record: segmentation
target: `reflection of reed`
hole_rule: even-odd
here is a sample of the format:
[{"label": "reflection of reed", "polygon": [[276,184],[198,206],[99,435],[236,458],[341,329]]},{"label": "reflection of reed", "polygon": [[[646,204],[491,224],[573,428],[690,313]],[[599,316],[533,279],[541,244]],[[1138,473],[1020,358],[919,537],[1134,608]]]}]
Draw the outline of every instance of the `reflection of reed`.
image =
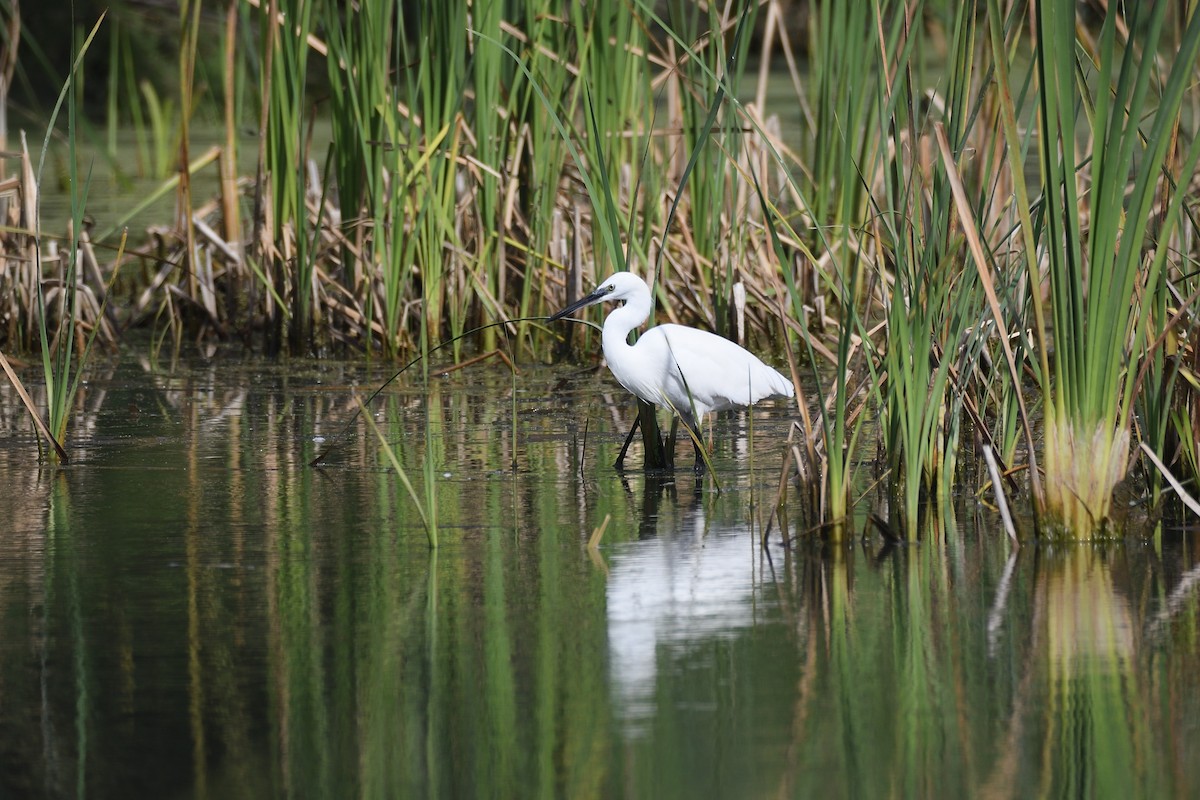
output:
[{"label": "reflection of reed", "polygon": [[[77,752],[86,751],[87,794],[138,779],[128,795],[207,793],[209,797],[259,797],[277,794],[389,796],[662,796],[662,776],[678,783],[680,796],[703,796],[710,762],[738,785],[724,796],[898,795],[1033,796],[1101,786],[1143,795],[1190,796],[1194,774],[1196,578],[1184,556],[1130,546],[1117,551],[1022,549],[1020,559],[1005,563],[1006,544],[996,530],[972,539],[933,526],[916,548],[771,547],[769,560],[745,524],[745,488],[718,495],[677,475],[660,484],[630,473],[628,491],[607,471],[621,434],[591,416],[590,443],[571,451],[566,415],[538,388],[518,394],[515,432],[510,377],[452,376],[432,397],[441,416],[437,494],[449,533],[440,554],[430,559],[409,501],[376,465],[376,445],[364,435],[347,435],[329,468],[306,469],[314,430],[332,436],[353,411],[340,390],[268,371],[251,380],[203,366],[130,386],[122,363],[108,386],[88,385],[96,432],[76,466],[53,473],[31,469],[29,423],[12,420],[18,435],[0,439],[0,606],[0,758],[4,766],[0,795],[76,794]],[[424,394],[400,386],[374,409],[416,466],[424,457]],[[586,532],[611,516],[600,550],[613,569],[607,580],[583,552]],[[1141,614],[1171,613],[1163,639],[1144,647]]]},{"label": "reflection of reed", "polygon": [[782,798],[801,796],[797,788],[800,775],[804,772],[803,756],[810,737],[810,716],[818,693],[819,662],[828,655],[827,639],[822,647],[822,634],[827,632],[831,610],[828,605],[833,591],[838,595],[837,605],[843,615],[846,609],[849,567],[845,556],[852,552],[833,548],[828,559],[803,558],[790,561],[791,570],[784,574],[796,580],[791,588],[804,587],[797,593],[805,602],[789,613],[797,640],[807,645],[802,648],[805,655],[796,685],[789,739],[775,797]]},{"label": "reflection of reed", "polygon": [[1090,547],[1065,550],[1050,557],[1047,569],[1040,571],[1037,598],[1046,626],[1048,655],[1055,674],[1067,681],[1080,669],[1099,669],[1116,672],[1133,654],[1135,645],[1131,615],[1127,602],[1115,591],[1110,569],[1098,551]]},{"label": "reflection of reed", "polygon": [[1041,609],[1045,627],[1049,682],[1043,757],[1049,767],[1042,776],[1047,795],[1079,795],[1088,787],[1103,786],[1117,796],[1137,796],[1142,785],[1134,764],[1135,753],[1149,745],[1145,738],[1145,702],[1130,668],[1136,645],[1128,604],[1114,589],[1112,574],[1100,551],[1083,545],[1053,554],[1040,574],[1035,603]]},{"label": "reflection of reed", "polygon": [[[61,738],[69,738],[69,725],[51,713],[48,668],[53,633],[51,600],[57,588],[51,556],[54,551],[51,522],[53,504],[49,496],[55,484],[62,490],[63,478],[50,471],[36,469],[37,443],[25,410],[6,380],[0,375],[0,539],[0,620],[5,621],[0,633],[0,756],[6,774],[0,785],[0,795],[8,788],[14,795],[49,796],[54,791],[69,794],[69,782],[59,766],[69,754],[60,743],[60,728],[68,728]],[[16,655],[27,653],[36,666],[30,667]],[[39,401],[44,408],[44,391]]]},{"label": "reflection of reed", "polygon": [[[498,775],[514,787],[529,780],[535,752],[540,786],[564,785],[567,796],[586,796],[605,779],[611,731],[594,723],[606,713],[603,626],[578,624],[603,613],[603,584],[579,556],[578,542],[543,533],[596,507],[598,495],[623,520],[621,491],[578,474],[579,457],[563,445],[563,414],[542,395],[514,395],[510,376],[495,371],[440,379],[432,393],[403,384],[382,395],[373,410],[401,444],[424,434],[426,410],[435,415],[438,502],[456,537],[440,564],[408,550],[415,517],[389,476],[375,470],[377,445],[351,428],[326,469],[306,469],[315,433],[334,437],[354,413],[348,387],[364,381],[361,366],[322,365],[319,375],[258,363],[181,364],[170,375],[128,359],[90,373],[71,432],[82,456],[66,472],[37,471],[35,439],[6,387],[0,393],[0,529],[0,716],[20,726],[0,726],[1,794],[18,785],[18,796],[73,795],[78,773],[92,795],[135,771],[142,785],[224,797],[294,794],[340,796],[358,782],[373,796],[474,794]],[[537,690],[537,736],[531,736],[524,702]],[[479,755],[477,771],[466,774],[458,759],[464,747]],[[427,454],[418,444],[406,454],[418,464]]]},{"label": "reflection of reed", "polygon": [[[108,385],[115,371],[113,363],[101,364],[93,363],[87,368],[87,380],[80,384],[73,398],[74,407],[67,428],[67,436],[64,445],[71,460],[76,460],[81,451],[80,447],[91,441],[96,434],[98,416],[106,401]],[[0,374],[0,432],[20,434],[28,430],[31,423],[15,389],[4,376]],[[25,388],[35,409],[47,409],[49,404],[45,384],[30,381],[35,373],[28,371]],[[46,444],[30,438],[29,450],[23,453],[26,465],[41,455],[41,449]]]},{"label": "reflection of reed", "polygon": [[1031,732],[1041,732],[1035,760],[1041,765],[1036,792],[1042,796],[1072,796],[1094,793],[1098,786],[1113,796],[1140,796],[1156,781],[1134,762],[1150,753],[1147,701],[1132,668],[1139,646],[1129,602],[1116,590],[1113,573],[1103,551],[1085,544],[1038,554],[1032,625],[1033,651],[1020,682],[997,762],[980,794],[985,797],[1011,796],[1012,787],[1028,767],[1022,745]]},{"label": "reflection of reed", "polygon": [[1200,565],[1191,568],[1183,574],[1174,588],[1164,602],[1161,609],[1148,624],[1146,630],[1146,638],[1153,641],[1158,640],[1168,628],[1170,621],[1178,615],[1194,607],[1197,595],[1200,591]]}]

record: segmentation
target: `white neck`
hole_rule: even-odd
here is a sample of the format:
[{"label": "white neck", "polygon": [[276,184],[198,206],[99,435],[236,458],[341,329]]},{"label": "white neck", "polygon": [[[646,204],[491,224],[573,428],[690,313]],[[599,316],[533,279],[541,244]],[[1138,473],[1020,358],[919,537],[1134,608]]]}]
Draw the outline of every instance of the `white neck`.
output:
[{"label": "white neck", "polygon": [[628,347],[628,334],[647,320],[650,312],[649,297],[636,296],[631,298],[622,306],[611,311],[605,320],[603,327],[602,344],[607,358],[611,364],[612,359],[608,354],[610,350],[624,347]]}]

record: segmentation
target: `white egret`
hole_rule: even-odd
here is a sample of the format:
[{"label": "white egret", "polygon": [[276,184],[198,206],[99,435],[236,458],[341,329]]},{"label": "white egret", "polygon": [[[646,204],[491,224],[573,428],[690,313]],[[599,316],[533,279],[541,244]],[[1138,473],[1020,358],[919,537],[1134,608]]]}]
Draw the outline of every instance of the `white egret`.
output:
[{"label": "white egret", "polygon": [[[794,397],[794,388],[790,381],[744,348],[714,333],[676,324],[664,324],[649,328],[632,346],[628,342],[628,334],[648,319],[653,303],[650,289],[644,280],[630,272],[616,272],[593,291],[550,317],[551,322],[584,307],[607,301],[624,301],[624,305],[610,312],[603,325],[602,348],[610,371],[623,387],[642,400],[668,409],[678,416],[699,439],[698,425],[707,413],[753,404],[768,397]],[[697,447],[697,469],[704,467]]]}]

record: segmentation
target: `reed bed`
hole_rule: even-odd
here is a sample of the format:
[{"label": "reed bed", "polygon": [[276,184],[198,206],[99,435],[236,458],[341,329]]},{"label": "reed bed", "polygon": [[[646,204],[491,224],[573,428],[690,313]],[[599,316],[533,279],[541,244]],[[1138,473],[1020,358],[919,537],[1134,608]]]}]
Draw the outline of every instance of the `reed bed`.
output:
[{"label": "reed bed", "polygon": [[[702,325],[788,362],[799,389],[798,419],[784,475],[802,489],[801,527],[847,536],[868,485],[883,487],[876,521],[897,537],[915,537],[921,518],[976,473],[984,449],[994,455],[1003,486],[981,485],[981,494],[1028,492],[1036,532],[1075,539],[1126,531],[1116,484],[1136,476],[1143,519],[1167,509],[1164,486],[1189,488],[1200,470],[1194,346],[1200,18],[1187,4],[1032,4],[991,0],[979,9],[941,0],[715,4],[640,1],[559,5],[540,0],[345,4],[263,0],[227,4],[215,37],[197,35],[211,20],[197,0],[181,6],[178,106],[131,85],[125,39],[113,37],[107,115],[143,121],[157,143],[180,130],[177,219],[116,257],[117,228],[59,238],[34,234],[36,179],[25,166],[10,183],[0,294],[3,349],[37,350],[38,292],[57,251],[78,252],[84,300],[120,271],[118,303],[75,302],[73,319],[106,342],[133,325],[152,325],[165,343],[238,336],[271,352],[413,355],[480,326],[511,319],[504,341],[523,357],[546,358],[556,335],[536,322],[616,269],[628,267],[652,278],[659,319]],[[226,144],[200,159],[187,150],[187,118],[195,112],[196,49],[207,42],[222,52]],[[254,175],[235,174],[237,128],[261,130]],[[192,170],[219,170],[222,196],[198,199],[190,193]],[[499,346],[497,327],[455,344],[454,357]],[[878,459],[860,450],[864,424],[879,424]],[[314,144],[315,120],[332,120],[329,146]],[[1136,446],[1148,447],[1172,473],[1168,482]]]}]

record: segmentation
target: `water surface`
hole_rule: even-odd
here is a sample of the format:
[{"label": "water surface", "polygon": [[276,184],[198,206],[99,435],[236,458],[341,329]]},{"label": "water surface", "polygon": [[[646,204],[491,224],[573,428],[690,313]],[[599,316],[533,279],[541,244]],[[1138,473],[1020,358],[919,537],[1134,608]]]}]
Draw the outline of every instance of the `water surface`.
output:
[{"label": "water surface", "polygon": [[[611,470],[631,410],[608,375],[571,367],[472,368],[441,377],[405,376],[371,408],[413,482],[416,503],[388,467],[368,429],[356,423],[320,469],[306,465],[351,420],[355,400],[387,377],[384,369],[331,362],[268,362],[234,353],[169,365],[132,353],[94,366],[70,435],[71,465],[57,470],[39,464],[28,424],[11,390],[0,396],[0,797],[560,797],[1195,796],[1200,790],[1200,640],[1195,537],[1170,533],[1117,545],[1011,551],[994,516],[966,491],[915,546],[889,547],[870,536],[843,549],[759,540],[777,490],[790,409],[770,405],[717,422],[714,460],[721,489],[685,470],[666,480]],[[441,548],[431,553],[418,509],[433,499]],[[603,525],[600,548],[588,550],[588,538]]]}]

